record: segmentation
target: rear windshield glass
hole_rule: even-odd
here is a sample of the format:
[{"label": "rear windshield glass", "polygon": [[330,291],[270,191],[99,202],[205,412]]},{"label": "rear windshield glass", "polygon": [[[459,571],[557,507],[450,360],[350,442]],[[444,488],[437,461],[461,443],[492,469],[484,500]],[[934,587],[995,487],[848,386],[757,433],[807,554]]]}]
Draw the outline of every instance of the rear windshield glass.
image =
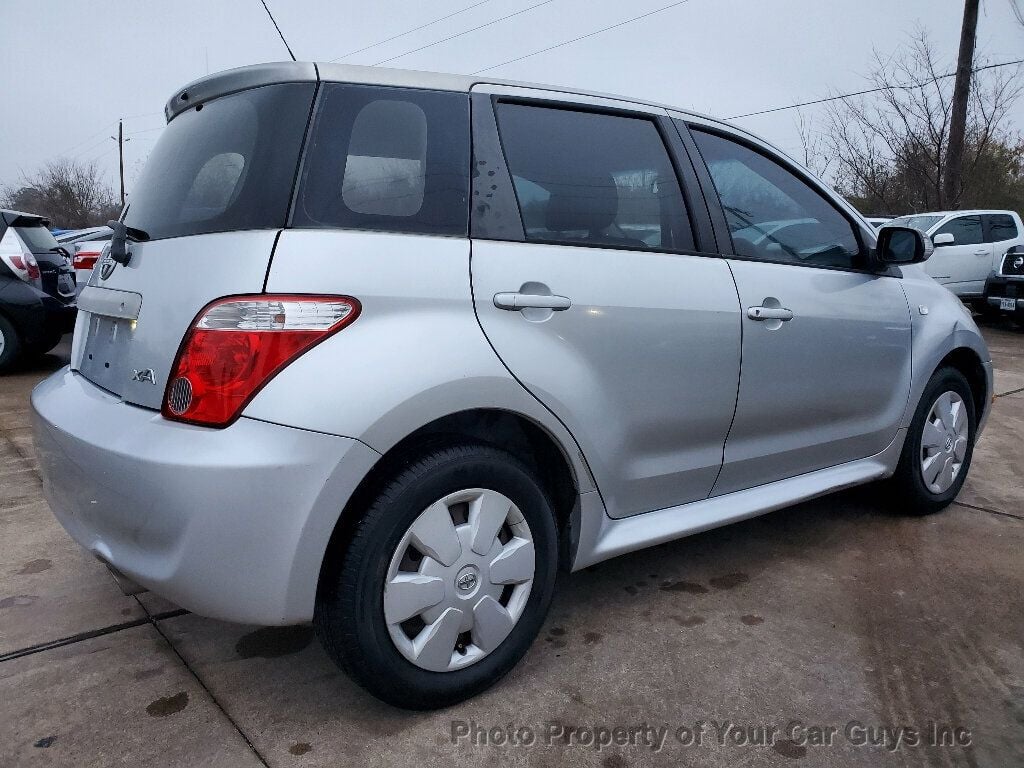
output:
[{"label": "rear windshield glass", "polygon": [[280,228],[285,225],[295,172],[315,87],[313,83],[270,85],[225,96],[181,113],[170,122],[157,143],[134,190],[130,188],[125,223],[148,234],[153,239],[236,230]]},{"label": "rear windshield glass", "polygon": [[38,226],[34,227],[15,227],[16,230],[26,247],[33,253],[44,253],[58,247],[58,243],[50,231],[43,226]]},{"label": "rear windshield glass", "polygon": [[468,218],[469,104],[468,94],[384,87],[325,85],[311,132],[292,225],[298,227],[331,227],[445,235],[466,235]]}]

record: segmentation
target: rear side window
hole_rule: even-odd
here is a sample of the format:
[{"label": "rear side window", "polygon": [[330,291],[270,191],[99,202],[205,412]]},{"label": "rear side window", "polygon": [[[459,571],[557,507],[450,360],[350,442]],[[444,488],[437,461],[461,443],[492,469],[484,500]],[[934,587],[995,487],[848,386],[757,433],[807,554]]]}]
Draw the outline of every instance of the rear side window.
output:
[{"label": "rear side window", "polygon": [[32,226],[30,227],[16,227],[14,228],[20,238],[26,247],[33,253],[43,253],[51,251],[60,246],[50,231],[43,226]]},{"label": "rear side window", "polygon": [[285,226],[295,174],[315,88],[313,83],[268,85],[225,96],[179,113],[164,129],[134,190],[130,190],[125,223],[146,232],[153,239],[235,230],[272,229]]},{"label": "rear side window", "polygon": [[469,145],[469,99],[467,94],[341,84],[325,86],[318,105],[305,158],[292,225],[298,227],[331,227],[442,235],[466,235],[468,227]]},{"label": "rear side window", "polygon": [[933,235],[950,234],[954,236],[954,245],[963,245],[980,244],[984,241],[981,219],[977,214],[972,216],[963,216],[952,219],[938,229]]},{"label": "rear side window", "polygon": [[707,166],[721,200],[732,237],[734,251],[738,255],[759,260],[813,266],[856,268],[861,266],[861,248],[852,224],[825,196],[780,163],[741,143],[715,134],[693,129],[692,135]]},{"label": "rear side window", "polygon": [[517,196],[527,240],[602,247],[665,250],[691,250],[695,248],[687,210],[668,152],[653,120],[507,103],[497,104],[499,130]]},{"label": "rear side window", "polygon": [[1018,232],[1015,221],[1012,216],[1005,214],[992,214],[985,217],[988,219],[988,235],[987,242],[999,242],[1014,239],[1018,237]]}]

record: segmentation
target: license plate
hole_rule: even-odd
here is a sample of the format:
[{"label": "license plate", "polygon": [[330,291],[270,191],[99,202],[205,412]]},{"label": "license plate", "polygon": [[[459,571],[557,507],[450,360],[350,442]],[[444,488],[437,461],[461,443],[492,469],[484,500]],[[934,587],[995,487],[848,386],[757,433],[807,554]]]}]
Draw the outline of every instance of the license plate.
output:
[{"label": "license plate", "polygon": [[1011,311],[1016,309],[1016,299],[1012,298],[1001,298],[999,306],[1000,310],[1009,310]]}]

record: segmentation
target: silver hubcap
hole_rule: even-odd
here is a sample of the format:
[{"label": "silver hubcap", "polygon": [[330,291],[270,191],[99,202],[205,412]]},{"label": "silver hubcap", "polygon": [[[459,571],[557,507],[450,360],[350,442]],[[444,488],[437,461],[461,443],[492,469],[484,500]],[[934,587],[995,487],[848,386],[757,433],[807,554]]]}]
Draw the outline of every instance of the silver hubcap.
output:
[{"label": "silver hubcap", "polygon": [[956,393],[951,391],[941,394],[933,405],[925,422],[922,437],[920,462],[922,477],[926,486],[932,493],[942,494],[950,488],[961,471],[968,444],[968,421],[964,400]]},{"label": "silver hubcap", "polygon": [[483,489],[466,489],[447,495],[424,510],[406,532],[391,558],[383,593],[384,614],[391,640],[406,659],[425,670],[440,672],[464,668],[482,659],[500,645],[512,630],[526,607],[535,574],[535,554],[531,530],[515,503],[499,492]]},{"label": "silver hubcap", "polygon": [[5,349],[6,343],[5,337],[2,329],[0,329],[0,355],[2,355]]}]

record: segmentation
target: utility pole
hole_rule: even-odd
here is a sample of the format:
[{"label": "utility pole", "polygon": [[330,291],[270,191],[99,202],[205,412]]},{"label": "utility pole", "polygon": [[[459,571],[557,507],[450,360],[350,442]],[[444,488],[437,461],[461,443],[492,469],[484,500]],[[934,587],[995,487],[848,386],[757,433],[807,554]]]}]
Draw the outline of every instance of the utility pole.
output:
[{"label": "utility pole", "polygon": [[962,183],[962,174],[966,124],[976,38],[977,25],[980,0],[965,0],[965,6],[951,108],[950,127],[943,179],[943,198],[945,208],[959,208]]},{"label": "utility pole", "polygon": [[118,126],[118,133],[117,137],[110,137],[118,143],[119,162],[120,195],[121,208],[124,208],[126,196],[125,191],[124,158],[123,146],[125,141],[129,141],[131,139],[125,139],[123,131],[123,119],[119,119]]}]

